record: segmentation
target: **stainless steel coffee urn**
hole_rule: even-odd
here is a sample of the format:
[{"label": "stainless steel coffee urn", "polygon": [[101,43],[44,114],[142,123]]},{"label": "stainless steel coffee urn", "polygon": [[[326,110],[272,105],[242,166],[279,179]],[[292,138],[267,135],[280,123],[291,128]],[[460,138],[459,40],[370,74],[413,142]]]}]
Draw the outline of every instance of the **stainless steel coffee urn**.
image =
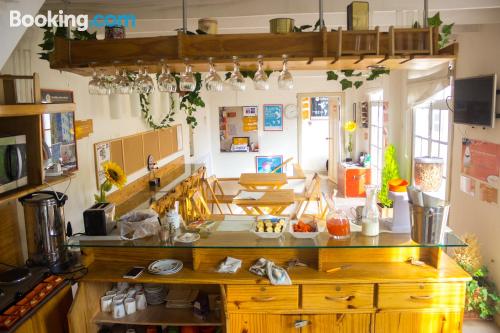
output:
[{"label": "stainless steel coffee urn", "polygon": [[63,193],[52,191],[41,191],[32,193],[18,199],[24,207],[25,228],[27,237],[28,255],[28,264],[35,265],[47,266],[54,272],[63,272],[67,265],[68,261],[68,257],[66,249],[64,245],[65,241],[65,228],[64,205],[68,197]]}]

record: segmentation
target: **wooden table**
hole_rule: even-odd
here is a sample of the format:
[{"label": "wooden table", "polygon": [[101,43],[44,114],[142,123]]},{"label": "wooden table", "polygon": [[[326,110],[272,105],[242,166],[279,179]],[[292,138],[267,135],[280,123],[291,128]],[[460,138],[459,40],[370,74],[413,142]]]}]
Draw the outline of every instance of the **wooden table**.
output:
[{"label": "wooden table", "polygon": [[259,200],[245,199],[233,199],[233,204],[237,205],[243,209],[248,215],[256,215],[254,214],[262,215],[266,214],[277,215],[281,214],[286,208],[294,203],[295,199],[294,193],[292,189],[281,189],[279,190],[251,190],[246,192],[264,192],[265,194]]},{"label": "wooden table", "polygon": [[278,189],[287,184],[287,178],[286,174],[280,173],[242,173],[239,179],[239,184],[244,187],[248,189],[253,190],[258,188],[269,189]]}]

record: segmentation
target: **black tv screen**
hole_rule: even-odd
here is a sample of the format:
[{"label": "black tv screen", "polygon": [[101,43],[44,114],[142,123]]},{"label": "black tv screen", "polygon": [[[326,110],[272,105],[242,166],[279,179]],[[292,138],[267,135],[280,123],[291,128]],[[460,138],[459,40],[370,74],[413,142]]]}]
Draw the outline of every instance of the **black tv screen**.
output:
[{"label": "black tv screen", "polygon": [[485,127],[494,127],[495,119],[496,82],[496,74],[460,79],[455,80],[454,103],[454,123],[473,125]]}]

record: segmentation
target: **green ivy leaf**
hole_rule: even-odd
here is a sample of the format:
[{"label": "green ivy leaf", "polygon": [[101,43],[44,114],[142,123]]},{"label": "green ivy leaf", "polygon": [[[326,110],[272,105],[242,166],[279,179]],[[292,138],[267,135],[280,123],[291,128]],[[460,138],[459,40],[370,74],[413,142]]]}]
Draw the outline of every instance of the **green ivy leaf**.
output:
[{"label": "green ivy leaf", "polygon": [[438,11],[435,15],[427,19],[428,25],[432,27],[439,27],[443,22],[440,18],[440,14]]},{"label": "green ivy leaf", "polygon": [[208,33],[202,30],[198,29],[196,31],[197,34],[201,35],[205,35]]},{"label": "green ivy leaf", "polygon": [[341,70],[342,73],[347,77],[357,76],[361,76],[363,74],[360,72],[355,73],[355,71],[353,70]]},{"label": "green ivy leaf", "polygon": [[328,71],[326,72],[327,76],[327,80],[337,80],[338,78],[338,74],[334,71]]},{"label": "green ivy leaf", "polygon": [[341,84],[342,88],[342,90],[345,90],[352,87],[353,83],[345,78],[338,82]]},{"label": "green ivy leaf", "polygon": [[442,33],[445,34],[451,34],[452,29],[454,25],[454,23],[450,23],[452,24],[447,24],[443,25],[442,29]]},{"label": "green ivy leaf", "polygon": [[231,72],[226,72],[225,75],[225,80],[228,80],[231,76]]},{"label": "green ivy leaf", "polygon": [[[315,24],[314,27],[313,31],[319,30],[320,26],[320,19],[318,19]],[[323,25],[325,26],[325,22],[326,21],[322,20]]]},{"label": "green ivy leaf", "polygon": [[356,81],[355,80],[354,85],[356,88],[357,90],[361,85],[362,87],[363,82],[364,81]]}]

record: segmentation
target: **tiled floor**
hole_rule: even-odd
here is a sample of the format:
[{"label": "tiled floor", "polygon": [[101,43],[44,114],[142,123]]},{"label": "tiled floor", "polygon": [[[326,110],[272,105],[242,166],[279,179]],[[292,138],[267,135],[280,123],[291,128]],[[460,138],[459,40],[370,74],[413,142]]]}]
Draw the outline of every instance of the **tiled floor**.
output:
[{"label": "tiled floor", "polygon": [[500,331],[500,327],[496,326],[494,322],[488,322],[480,320],[465,320],[463,326],[463,333],[499,333]]}]

